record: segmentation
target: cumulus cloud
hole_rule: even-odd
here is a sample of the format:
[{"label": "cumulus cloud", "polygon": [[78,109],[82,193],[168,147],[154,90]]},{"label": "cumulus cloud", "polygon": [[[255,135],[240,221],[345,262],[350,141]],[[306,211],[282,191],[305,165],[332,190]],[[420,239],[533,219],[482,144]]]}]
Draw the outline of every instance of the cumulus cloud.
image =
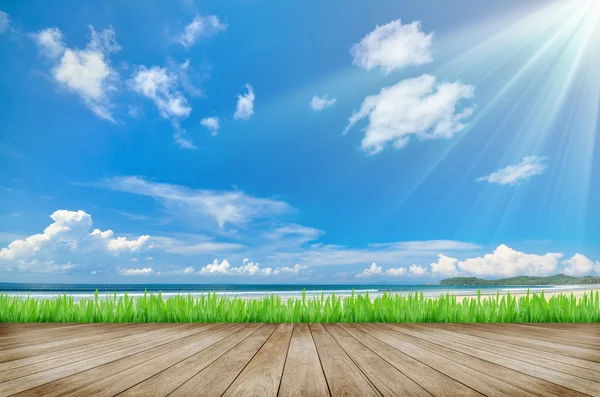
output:
[{"label": "cumulus cloud", "polygon": [[254,107],[255,95],[252,85],[246,84],[247,93],[238,95],[238,99],[236,108],[236,112],[234,114],[234,119],[248,120],[254,113]]},{"label": "cumulus cloud", "polygon": [[217,117],[206,117],[208,118],[203,118],[200,122],[200,124],[210,131],[212,136],[217,135],[220,127],[219,118]]},{"label": "cumulus cloud", "polygon": [[561,253],[548,253],[543,255],[529,254],[517,251],[504,245],[500,245],[492,253],[461,260],[447,256],[443,254],[438,254],[438,260],[431,263],[429,268],[414,264],[407,269],[403,267],[384,269],[375,263],[355,276],[360,277],[404,275],[419,277],[428,276],[446,277],[465,276],[472,276],[488,278],[511,277],[524,275],[529,276],[548,276],[561,271],[566,274],[576,276],[591,275],[595,273],[600,273],[600,262],[594,262],[581,254],[576,254],[568,260],[561,260],[565,256]]},{"label": "cumulus cloud", "polygon": [[402,276],[406,274],[406,268],[402,267],[398,268],[390,268],[385,271],[383,271],[382,267],[373,262],[370,267],[355,275],[355,277],[359,278],[363,278],[375,276],[382,276],[386,275],[391,276]]},{"label": "cumulus cloud", "polygon": [[382,26],[378,26],[358,43],[353,46],[350,51],[353,58],[353,63],[367,70],[379,67],[386,73],[411,65],[421,65],[432,61],[430,50],[433,33],[427,34],[423,32],[419,21],[403,25],[399,19]]},{"label": "cumulus cloud", "polygon": [[524,158],[521,162],[515,165],[511,165],[485,176],[478,178],[477,181],[486,181],[490,183],[497,183],[497,184],[513,186],[518,184],[523,181],[527,180],[534,176],[544,173],[547,167],[544,163],[547,157],[529,156]]},{"label": "cumulus cloud", "polygon": [[32,235],[24,239],[19,239],[12,242],[0,251],[0,265],[8,270],[35,271],[43,272],[68,270],[77,266],[81,263],[94,262],[121,254],[137,252],[147,247],[150,236],[141,236],[136,239],[129,239],[125,237],[114,238],[113,230],[102,231],[97,228],[90,232],[92,224],[92,216],[81,210],[76,211],[58,210],[51,215],[52,222],[42,233]]},{"label": "cumulus cloud", "polygon": [[116,43],[115,33],[111,26],[99,33],[90,25],[91,36],[86,48],[82,50],[73,48],[68,48],[64,45],[62,32],[57,28],[51,28],[45,29],[32,35],[42,53],[53,65],[51,75],[60,86],[78,94],[88,108],[98,116],[109,121],[115,121],[111,114],[110,109],[109,93],[116,90],[116,83],[119,79],[117,73],[110,65],[108,57],[111,53],[117,52],[122,48]]},{"label": "cumulus cloud", "polygon": [[445,268],[450,268],[453,260],[456,267],[461,275],[483,276],[498,277],[509,277],[522,275],[535,276],[542,276],[551,274],[556,271],[563,254],[559,253],[548,253],[544,255],[527,254],[522,252],[517,251],[503,244],[495,249],[491,254],[486,254],[481,257],[468,258],[462,261],[445,257],[444,260],[446,263]]},{"label": "cumulus cloud", "polygon": [[289,212],[291,208],[287,203],[273,199],[252,197],[240,191],[216,191],[201,189],[192,189],[181,186],[147,181],[138,177],[117,177],[105,180],[100,185],[109,189],[157,198],[167,210],[185,220],[196,224],[206,224],[211,227],[215,222],[222,228],[227,225],[231,225],[239,227],[245,226],[255,220],[266,219]]},{"label": "cumulus cloud", "polygon": [[565,268],[564,271],[565,274],[575,276],[581,276],[590,275],[594,273],[600,273],[600,262],[594,262],[585,256],[578,253],[569,259],[564,261]]},{"label": "cumulus cloud", "polygon": [[310,101],[310,106],[313,110],[318,111],[322,110],[335,104],[336,100],[335,98],[328,98],[326,94],[322,97],[315,95],[314,97],[313,95],[311,102]]},{"label": "cumulus cloud", "polygon": [[451,83],[446,82],[438,83],[435,77],[430,75],[423,75],[419,77],[401,81],[394,86],[383,88],[379,94],[366,97],[358,112],[354,112],[344,133],[348,132],[358,121],[367,118],[369,122],[365,130],[365,135],[361,143],[362,149],[372,154],[380,152],[388,142],[396,149],[401,149],[407,145],[412,135],[421,140],[451,138],[465,127],[464,121],[474,113],[474,105],[460,108],[459,104],[461,100],[471,98],[474,93],[474,87],[457,82]]},{"label": "cumulus cloud", "polygon": [[232,266],[226,259],[220,262],[216,259],[212,263],[203,267],[196,273],[193,267],[185,269],[182,274],[188,274],[234,276],[305,276],[310,274],[311,272],[310,268],[306,265],[301,265],[297,264],[292,267],[285,266],[273,268],[271,267],[261,267],[259,263],[252,262],[248,259],[244,259],[241,266],[236,267]]},{"label": "cumulus cloud", "polygon": [[438,261],[430,264],[431,271],[434,275],[449,276],[453,276],[457,274],[457,260],[449,257],[439,253],[438,257]]},{"label": "cumulus cloud", "polygon": [[412,276],[420,277],[425,275],[427,274],[427,270],[425,267],[413,264],[414,265],[410,265],[409,270],[409,274]]},{"label": "cumulus cloud", "polygon": [[10,24],[10,19],[9,15],[5,12],[0,10],[0,34],[5,32],[8,28]]},{"label": "cumulus cloud", "polygon": [[197,15],[190,24],[185,27],[184,31],[177,40],[185,47],[189,48],[200,38],[212,36],[227,29],[227,24],[220,21],[218,17],[214,15],[202,16]]},{"label": "cumulus cloud", "polygon": [[126,276],[146,276],[154,274],[158,274],[151,268],[131,269],[125,269],[119,268],[118,270],[119,274]]}]

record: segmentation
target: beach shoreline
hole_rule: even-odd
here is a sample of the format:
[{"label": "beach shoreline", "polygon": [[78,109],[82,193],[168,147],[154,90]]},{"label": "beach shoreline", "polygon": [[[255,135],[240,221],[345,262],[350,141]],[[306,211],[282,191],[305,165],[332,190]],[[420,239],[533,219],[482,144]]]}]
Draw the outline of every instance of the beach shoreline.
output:
[{"label": "beach shoreline", "polygon": [[[580,298],[585,294],[595,293],[600,290],[600,284],[588,285],[534,286],[527,287],[513,286],[500,286],[496,288],[488,288],[481,289],[481,298],[497,297],[498,292],[501,297],[510,293],[511,297],[519,297],[526,296],[529,289],[530,295],[544,293],[546,298],[562,294],[571,295]],[[446,289],[424,291],[418,290],[405,291],[389,290],[383,285],[380,289],[358,289],[353,292],[355,296],[368,294],[370,299],[373,300],[385,294],[407,296],[423,293],[424,298],[436,298],[447,295],[454,296],[459,300],[478,298],[478,287],[470,287]],[[302,299],[302,291],[230,291],[226,292],[218,291],[217,295],[231,298],[252,299],[258,299],[268,296],[278,296],[284,302],[291,299]],[[46,292],[28,292],[0,291],[2,294],[10,296],[29,297],[37,299],[50,299],[63,295],[72,296],[76,302],[83,299],[94,299],[94,293]],[[306,291],[306,299],[320,298],[323,294],[325,298],[330,297],[334,293],[336,297],[344,299],[353,295],[352,290],[321,290],[315,288]],[[186,297],[190,295],[196,299],[215,292],[203,291],[199,292],[189,291],[161,292],[163,299],[167,299],[178,295]],[[127,294],[129,297],[136,298],[143,296],[144,292],[122,292],[116,292],[117,299]],[[99,299],[113,298],[115,293],[107,292],[98,292]],[[159,293],[155,291],[149,291],[148,295]]]}]

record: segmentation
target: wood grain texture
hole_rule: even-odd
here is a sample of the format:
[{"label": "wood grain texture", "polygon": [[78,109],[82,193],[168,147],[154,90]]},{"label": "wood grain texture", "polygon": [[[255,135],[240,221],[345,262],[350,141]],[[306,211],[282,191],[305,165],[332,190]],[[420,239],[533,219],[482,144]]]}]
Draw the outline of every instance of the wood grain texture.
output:
[{"label": "wood grain texture", "polygon": [[280,324],[277,328],[246,367],[239,375],[223,396],[234,397],[232,396],[247,397],[251,396],[262,397],[276,396],[278,391],[291,338],[293,328],[293,324]]},{"label": "wood grain texture", "polygon": [[57,397],[68,396],[263,396],[402,396],[479,397],[483,396],[600,396],[600,324],[241,324],[187,324],[0,324],[0,395]]},{"label": "wood grain texture", "polygon": [[[213,332],[232,325],[211,324],[199,327],[187,327],[167,336],[163,336],[158,340],[152,340],[121,350],[78,362],[70,365],[57,367],[51,370],[17,379],[15,383],[18,387],[13,393],[21,390],[25,391],[19,396],[39,396],[50,397],[62,395],[70,391],[79,389],[113,374],[122,372],[134,366],[187,344],[195,340],[204,338],[208,332]],[[10,382],[0,383],[0,396],[3,391],[2,386]]]},{"label": "wood grain texture", "polygon": [[420,337],[430,336],[435,340],[448,347],[445,341],[450,341],[459,343],[458,348],[462,351],[461,346],[466,346],[470,349],[475,349],[482,352],[487,352],[496,354],[513,359],[540,366],[551,370],[550,373],[557,371],[596,382],[600,382],[600,372],[593,370],[551,359],[552,353],[547,353],[542,357],[525,352],[520,349],[508,349],[499,342],[487,343],[474,337],[454,332],[433,329],[423,325],[406,325],[405,330],[415,330]]},{"label": "wood grain texture", "polygon": [[[236,330],[225,338],[205,349],[197,353],[136,385],[120,394],[122,396],[134,396],[167,395],[201,371],[227,352],[236,346],[262,326],[264,324],[250,324]],[[138,379],[141,377],[136,374]]]},{"label": "wood grain texture", "polygon": [[420,385],[434,396],[445,397],[459,396],[470,397],[480,397],[483,395],[477,392],[466,385],[459,382],[450,377],[395,349],[358,328],[355,324],[340,324],[340,327],[347,331],[351,335],[361,342],[400,371]]},{"label": "wood grain texture", "polygon": [[418,345],[417,341],[413,338],[412,340],[400,333],[386,328],[382,325],[367,324],[358,326],[369,334],[395,348],[400,351],[462,383],[467,384],[472,388],[485,395],[490,396],[534,396],[534,393],[528,392],[497,379],[485,372],[481,372],[465,365],[465,361],[469,360],[469,356],[457,353],[453,359],[438,354],[443,349],[436,349],[430,350]]},{"label": "wood grain texture", "polygon": [[318,324],[311,323],[310,327],[328,384],[332,396],[382,396],[380,394],[347,354],[337,343],[333,337],[327,332],[322,324]]},{"label": "wood grain texture", "polygon": [[424,396],[431,396],[431,394],[408,377],[372,351],[359,341],[354,338],[342,329],[334,324],[325,324],[324,327],[333,337],[340,346],[362,371],[371,382],[383,396],[394,396],[398,395],[419,397]]},{"label": "wood grain texture", "polygon": [[102,377],[102,379],[87,386],[65,394],[65,396],[76,397],[85,397],[89,396],[102,397],[114,396],[138,384],[188,358],[193,356],[242,329],[244,325],[238,324],[234,324],[230,327],[211,332],[210,330],[202,337],[171,350],[166,353],[108,377]]},{"label": "wood grain texture", "polygon": [[[439,349],[438,353],[451,359],[457,360],[473,369],[485,372],[498,379],[542,396],[548,395],[581,396],[585,393],[591,395],[596,389],[595,385],[590,387],[591,381],[527,363],[505,356],[481,350],[466,344],[457,343],[449,339],[440,337],[406,327],[399,328],[392,325],[387,326],[419,340],[414,343],[428,349]],[[467,355],[471,358],[458,357],[456,353]]]},{"label": "wood grain texture", "polygon": [[287,357],[281,385],[279,392],[279,396],[292,397],[309,397],[330,396],[328,386],[322,369],[317,351],[308,324],[295,324]]},{"label": "wood grain texture", "polygon": [[278,326],[275,324],[266,324],[225,354],[199,373],[194,376],[170,394],[169,397],[193,397],[200,394],[205,397],[215,397],[222,396],[227,389],[261,348]]}]

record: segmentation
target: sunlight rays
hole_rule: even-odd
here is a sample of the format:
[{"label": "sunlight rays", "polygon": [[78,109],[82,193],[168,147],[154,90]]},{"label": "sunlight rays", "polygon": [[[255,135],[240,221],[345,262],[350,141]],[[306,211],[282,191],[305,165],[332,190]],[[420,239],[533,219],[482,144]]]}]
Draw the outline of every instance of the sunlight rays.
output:
[{"label": "sunlight rays", "polygon": [[[532,14],[438,68],[433,74],[475,85],[478,108],[468,127],[450,142],[442,152],[437,154],[413,185],[403,191],[398,198],[396,211],[460,145],[463,149],[470,144],[473,157],[466,169],[452,191],[439,203],[442,208],[447,207],[465,185],[473,182],[473,176],[490,157],[497,159],[497,169],[529,155],[551,156],[551,168],[548,173],[547,192],[529,192],[527,187],[500,190],[497,186],[484,187],[474,199],[469,214],[480,213],[481,209],[501,215],[501,220],[496,226],[496,238],[505,226],[510,227],[515,219],[513,211],[525,197],[537,199],[548,209],[546,222],[558,222],[573,232],[583,233],[592,168],[600,89],[600,73],[591,65],[598,64],[600,51],[592,45],[595,37],[600,38],[599,18],[600,10],[595,1],[572,1],[566,3],[554,4]],[[468,228],[481,222],[467,215],[461,228]]]}]

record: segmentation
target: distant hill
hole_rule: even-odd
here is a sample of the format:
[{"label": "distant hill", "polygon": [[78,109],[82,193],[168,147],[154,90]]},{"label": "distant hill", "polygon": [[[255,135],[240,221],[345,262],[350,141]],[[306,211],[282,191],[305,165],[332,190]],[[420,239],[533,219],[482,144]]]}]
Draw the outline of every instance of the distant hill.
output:
[{"label": "distant hill", "polygon": [[545,277],[523,276],[491,280],[487,280],[474,277],[457,277],[444,279],[439,282],[440,285],[453,286],[499,286],[538,285],[568,285],[591,284],[600,284],[600,277],[587,276],[581,277],[575,277],[562,274],[556,274],[556,275]]}]

